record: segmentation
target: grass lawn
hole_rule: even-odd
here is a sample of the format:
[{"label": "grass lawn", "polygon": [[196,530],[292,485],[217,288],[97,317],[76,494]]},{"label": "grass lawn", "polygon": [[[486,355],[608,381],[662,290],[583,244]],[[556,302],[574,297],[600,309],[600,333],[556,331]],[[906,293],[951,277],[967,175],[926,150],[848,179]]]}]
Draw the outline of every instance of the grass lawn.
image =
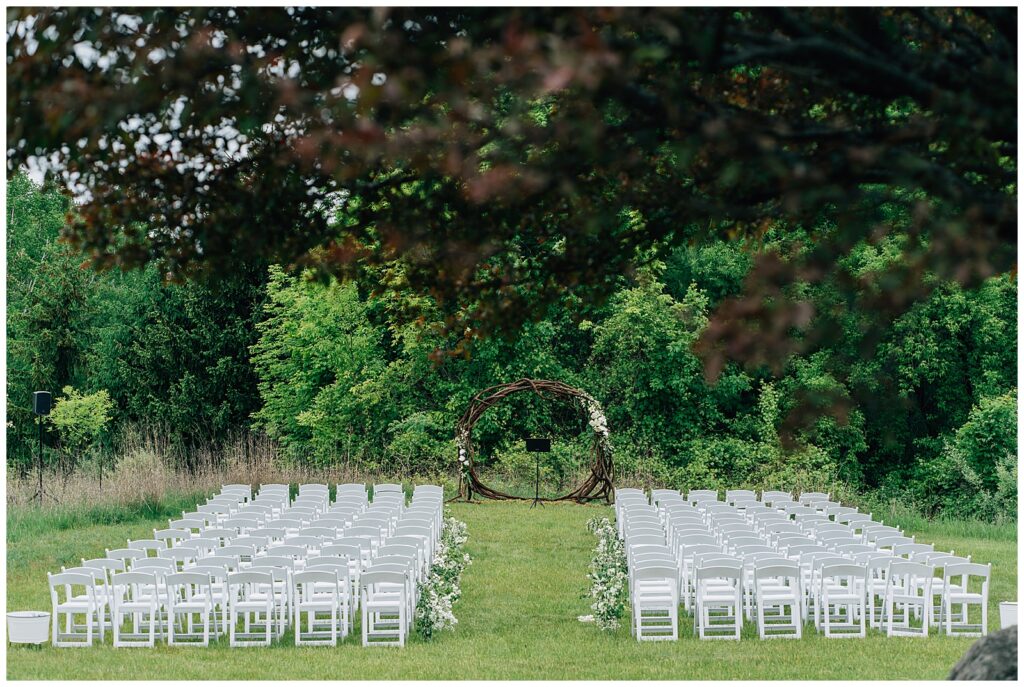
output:
[{"label": "grass lawn", "polygon": [[[681,618],[683,637],[677,642],[638,643],[630,637],[628,626],[607,635],[576,618],[589,612],[585,576],[594,539],[584,528],[587,518],[611,512],[605,507],[552,504],[531,510],[526,503],[489,502],[481,504],[452,504],[452,513],[469,524],[468,549],[475,560],[463,577],[463,596],[456,606],[459,626],[427,643],[414,636],[404,649],[361,648],[357,634],[337,648],[293,646],[290,634],[271,648],[231,649],[224,643],[205,648],[112,649],[109,633],[105,645],[89,649],[7,648],[9,679],[138,679],[156,676],[175,679],[797,679],[942,679],[974,640],[931,635],[928,639],[888,638],[871,631],[865,640],[826,640],[811,631],[801,641],[758,641],[754,627],[746,627],[742,642],[694,640],[688,615]],[[9,522],[7,609],[50,609],[45,573],[98,555],[129,538],[148,536],[154,527],[166,527],[166,518],[141,513],[134,521],[91,526],[72,519],[60,524]],[[993,564],[990,627],[998,628],[998,600],[1016,599],[1017,577],[1016,527],[923,523],[912,531],[922,541]]]}]

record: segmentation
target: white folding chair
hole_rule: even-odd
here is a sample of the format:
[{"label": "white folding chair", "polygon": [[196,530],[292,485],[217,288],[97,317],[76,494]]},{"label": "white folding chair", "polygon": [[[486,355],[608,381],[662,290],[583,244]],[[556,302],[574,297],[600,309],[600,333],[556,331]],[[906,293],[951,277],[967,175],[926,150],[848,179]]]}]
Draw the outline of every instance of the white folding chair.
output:
[{"label": "white folding chair", "polygon": [[677,567],[657,562],[647,565],[643,565],[632,571],[633,583],[631,588],[632,624],[637,641],[668,640],[678,640],[679,574]]},{"label": "white folding chair", "polygon": [[[103,616],[96,597],[95,579],[92,575],[79,573],[48,573],[52,610],[52,642],[55,647],[68,647],[93,646],[93,627],[98,623],[102,632],[103,623],[98,621]],[[59,618],[62,614],[65,618],[64,633],[60,631]],[[80,625],[75,622],[75,616],[84,616],[84,622]]]},{"label": "white folding chair", "polygon": [[[328,570],[312,570],[295,573],[293,577],[293,596],[296,614],[295,633],[295,645],[321,645],[336,646],[339,632],[339,584],[336,572]],[[304,613],[306,622],[302,623]]]},{"label": "white folding chair", "polygon": [[[945,564],[943,571],[943,600],[941,614],[941,621],[948,636],[986,636],[988,632],[988,606],[991,566],[987,564],[969,563]],[[980,606],[980,623],[970,623],[969,610],[972,605]],[[960,613],[954,616],[953,605],[960,605]],[[954,582],[955,578],[959,578],[959,582]]]},{"label": "white folding chair", "polygon": [[[167,597],[168,629],[168,645],[193,645],[208,646],[215,601],[210,575],[200,572],[190,571],[168,575],[164,580]],[[202,632],[197,632],[196,624],[201,624]]]},{"label": "white folding chair", "polygon": [[761,639],[781,637],[800,639],[802,635],[803,615],[801,607],[803,599],[802,580],[799,565],[795,562],[776,559],[769,559],[754,566],[754,590],[756,601],[756,616],[759,635]]},{"label": "white folding chair", "polygon": [[379,645],[391,645],[404,646],[407,623],[405,616],[408,601],[405,597],[406,577],[402,572],[378,571],[371,568],[362,574],[362,646]]},{"label": "white folding chair", "polygon": [[[336,587],[337,591],[340,613],[338,620],[340,637],[344,639],[349,633],[354,624],[353,617],[355,600],[359,598],[358,589],[353,592],[352,577],[349,566],[351,560],[345,556],[321,556],[307,560],[306,571],[326,570],[332,572],[335,576],[335,580],[332,584]],[[325,584],[319,584],[318,588],[325,588]]]},{"label": "white folding chair", "polygon": [[738,560],[728,561],[720,558],[697,564],[695,575],[695,628],[700,639],[740,639],[743,618],[742,603],[742,584],[743,580],[742,565]]},{"label": "white folding chair", "polygon": [[[114,575],[112,579],[112,609],[113,643],[114,647],[153,647],[160,618],[160,596],[157,585],[157,577],[156,573],[131,571]],[[129,634],[123,630],[124,620],[129,614],[132,619],[132,630]],[[142,627],[149,627],[143,632]]]},{"label": "white folding chair", "polygon": [[[886,631],[888,636],[913,636],[928,637],[932,608],[932,599],[931,586],[935,568],[929,565],[894,558],[890,563],[888,571],[885,598]],[[921,628],[916,628],[911,625],[911,616],[921,619]]]},{"label": "white folding chair", "polygon": [[865,566],[848,562],[822,565],[820,573],[820,592],[818,596],[822,620],[822,627],[826,638],[865,637],[866,612],[865,605],[866,571]]},{"label": "white folding chair", "polygon": [[[272,636],[275,623],[275,596],[274,589],[275,579],[269,570],[256,570],[229,574],[227,578],[229,605],[229,645],[233,647],[256,646],[269,646],[272,641]],[[244,629],[239,632],[238,625],[241,620],[244,624]],[[255,629],[262,626],[262,632]]]}]

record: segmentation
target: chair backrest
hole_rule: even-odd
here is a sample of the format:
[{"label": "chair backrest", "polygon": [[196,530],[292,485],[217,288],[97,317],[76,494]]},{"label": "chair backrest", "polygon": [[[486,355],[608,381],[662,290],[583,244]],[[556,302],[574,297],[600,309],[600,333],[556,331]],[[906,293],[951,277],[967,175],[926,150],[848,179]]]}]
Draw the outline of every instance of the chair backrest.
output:
[{"label": "chair backrest", "polygon": [[729,562],[724,559],[710,559],[708,563],[697,567],[696,572],[696,580],[716,579],[733,580],[738,582],[742,577],[742,564]]},{"label": "chair backrest", "polygon": [[725,543],[730,547],[757,545],[764,545],[768,542],[762,537],[756,536],[737,535],[729,537]]},{"label": "chair backrest", "polygon": [[906,576],[911,577],[930,582],[934,575],[934,567],[923,563],[909,561],[897,558],[890,561],[888,572],[890,578]]},{"label": "chair backrest", "polygon": [[82,567],[86,567],[98,569],[104,571],[108,582],[111,575],[117,572],[123,572],[126,570],[125,561],[113,558],[96,558],[94,559],[82,559]]},{"label": "chair backrest", "polygon": [[206,521],[203,519],[182,518],[169,520],[169,527],[172,529],[178,529],[188,531],[190,534],[197,533],[206,526]]},{"label": "chair backrest", "polygon": [[830,496],[829,494],[821,492],[802,492],[797,500],[803,503],[808,503],[814,501],[829,500]]},{"label": "chair backrest", "polygon": [[271,573],[263,570],[249,570],[241,572],[231,573],[227,576],[227,584],[232,588],[253,585],[265,585],[272,587],[274,579]]},{"label": "chair backrest", "polygon": [[710,501],[718,501],[718,490],[702,489],[697,489],[688,491],[685,500],[691,503]]},{"label": "chair backrest", "polygon": [[891,549],[898,545],[914,543],[913,538],[902,536],[888,536],[884,537],[876,538],[874,542],[877,548],[882,549]]},{"label": "chair backrest", "polygon": [[756,500],[756,494],[753,490],[739,489],[734,489],[732,490],[726,490],[725,497],[726,502],[730,503],[734,503],[737,499]]},{"label": "chair backrest", "polygon": [[231,542],[231,546],[251,546],[258,551],[264,549],[271,544],[271,540],[269,537],[252,534],[235,537]]},{"label": "chair backrest", "polygon": [[338,533],[338,529],[334,527],[314,526],[310,526],[299,530],[298,536],[303,537],[312,537],[320,539],[332,539],[336,537]]},{"label": "chair backrest", "polygon": [[334,585],[332,593],[337,594],[337,585],[339,581],[337,571],[325,569],[307,570],[295,573],[292,579],[300,597],[307,592],[307,586],[312,587],[317,584],[329,584]]},{"label": "chair backrest", "polygon": [[307,526],[301,519],[290,517],[282,517],[268,523],[267,526],[276,529],[283,529],[287,532],[296,532]]},{"label": "chair backrest", "polygon": [[876,548],[870,545],[857,543],[838,543],[835,548],[836,551],[843,554],[849,554],[870,553],[877,552]]},{"label": "chair backrest", "polygon": [[755,580],[787,578],[799,581],[801,578],[800,566],[795,562],[777,559],[766,559],[754,565],[754,576]]},{"label": "chair backrest", "polygon": [[231,529],[219,528],[209,528],[200,533],[202,538],[215,539],[219,540],[223,543],[237,536],[237,532]]},{"label": "chair backrest", "polygon": [[250,570],[259,569],[277,568],[284,569],[294,569],[295,560],[286,556],[271,555],[255,559],[250,566]]},{"label": "chair backrest", "polygon": [[362,554],[362,550],[358,544],[352,543],[342,544],[338,542],[333,544],[325,544],[320,551],[321,557],[330,556],[343,556],[355,560],[359,560]]},{"label": "chair backrest", "polygon": [[154,535],[152,539],[161,541],[177,543],[191,538],[191,531],[184,529],[175,529],[171,529],[153,530]]},{"label": "chair backrest", "polygon": [[122,548],[120,549],[106,549],[106,558],[119,560],[123,563],[129,563],[133,560],[146,557],[146,552],[139,549]]},{"label": "chair backrest", "polygon": [[678,583],[679,577],[679,572],[677,568],[667,565],[660,565],[654,562],[654,564],[637,567],[633,574],[634,580],[662,580],[667,579]]},{"label": "chair backrest", "polygon": [[398,544],[392,544],[390,542],[378,548],[378,556],[402,556],[408,558],[416,559],[419,555],[420,548],[414,546]]},{"label": "chair backrest", "polygon": [[137,540],[127,539],[127,548],[136,549],[144,551],[148,554],[150,552],[156,552],[168,548],[166,542],[155,539],[139,539]]},{"label": "chair backrest", "polygon": [[736,555],[741,556],[757,553],[778,553],[774,548],[765,544],[748,544],[744,545],[733,547]]},{"label": "chair backrest", "polygon": [[272,483],[260,485],[258,493],[260,494],[269,493],[283,493],[287,494],[290,493],[289,485],[278,483]]},{"label": "chair backrest", "polygon": [[383,484],[375,484],[373,488],[375,500],[378,495],[389,493],[395,493],[402,494],[403,492],[402,484],[390,483],[385,483]]},{"label": "chair backrest", "polygon": [[340,483],[336,485],[336,493],[361,493],[365,495],[367,491],[366,485],[362,483]]},{"label": "chair backrest", "polygon": [[205,526],[215,523],[217,519],[216,515],[202,512],[197,510],[192,512],[186,511],[182,511],[182,519],[198,520],[203,522]]},{"label": "chair backrest", "polygon": [[808,543],[804,544],[787,544],[785,548],[786,556],[790,558],[797,558],[805,554],[817,552],[825,552],[826,548],[822,545],[815,543]]},{"label": "chair backrest", "polygon": [[96,594],[94,576],[87,574],[68,572],[56,573],[47,573],[51,596],[54,603],[58,602],[63,591],[65,599],[69,599],[76,595],[74,591],[78,588],[82,589],[84,594],[90,602],[94,602]]},{"label": "chair backrest", "polygon": [[631,535],[627,537],[626,542],[629,546],[636,545],[666,545],[666,540],[664,534],[659,532],[658,534],[643,534]]},{"label": "chair backrest", "polygon": [[699,544],[718,545],[719,543],[717,538],[710,534],[692,533],[688,533],[675,536],[673,540],[675,545],[680,546],[689,546]]},{"label": "chair backrest", "polygon": [[304,559],[307,554],[307,548],[301,545],[279,544],[268,549],[268,556],[275,557],[287,557],[293,559]]},{"label": "chair backrest", "polygon": [[934,550],[934,545],[921,543],[908,543],[895,545],[892,548],[893,553],[898,556],[909,557],[915,554],[926,552]]},{"label": "chair backrest", "polygon": [[218,538],[197,537],[189,540],[188,542],[188,546],[196,549],[202,553],[207,552],[212,552],[219,550],[221,542]]},{"label": "chair backrest", "polygon": [[111,579],[111,586],[115,593],[114,595],[127,593],[133,587],[137,585],[143,585],[155,589],[157,585],[157,577],[154,573],[135,571],[114,574]]},{"label": "chair backrest", "polygon": [[179,595],[187,598],[192,596],[203,587],[209,587],[211,584],[211,576],[207,573],[190,569],[189,571],[181,572],[167,575],[164,580],[169,596],[173,598]]},{"label": "chair backrest", "polygon": [[164,558],[173,561],[177,564],[185,565],[194,562],[199,559],[200,554],[197,549],[190,547],[178,547],[160,552],[158,558]]},{"label": "chair backrest", "polygon": [[151,571],[155,574],[162,576],[176,572],[177,568],[173,560],[156,558],[148,558],[144,559],[137,559],[131,564],[131,572]]},{"label": "chair backrest", "polygon": [[239,569],[240,564],[239,557],[233,556],[217,555],[200,559],[196,564],[203,566],[215,566],[230,571],[235,571]]},{"label": "chair backrest", "polygon": [[723,502],[710,500],[696,502],[696,507],[701,510],[706,514],[708,520],[721,521],[728,516],[736,516],[741,519],[746,517],[732,506]]},{"label": "chair backrest", "polygon": [[412,535],[413,536],[422,536],[428,538],[431,536],[431,531],[429,527],[417,525],[407,525],[403,524],[398,527],[395,532],[396,536]]},{"label": "chair backrest", "polygon": [[306,568],[316,565],[334,565],[343,566],[347,572],[348,569],[349,557],[344,555],[334,555],[326,556],[322,555],[320,556],[308,558],[306,562]]},{"label": "chair backrest", "polygon": [[829,563],[822,565],[819,575],[821,580],[834,579],[866,580],[867,571],[865,566],[856,564],[848,561],[843,562]]},{"label": "chair backrest", "polygon": [[418,485],[414,486],[414,495],[419,493],[443,495],[443,487],[438,485],[423,484],[425,485]]},{"label": "chair backrest", "polygon": [[217,582],[224,581],[229,573],[226,567],[206,564],[204,560],[204,564],[191,567],[185,572],[199,573],[207,576],[213,582]]},{"label": "chair backrest", "polygon": [[231,556],[237,556],[242,559],[251,559],[255,557],[256,551],[254,546],[238,545],[227,545],[218,550],[220,555]]},{"label": "chair backrest", "polygon": [[964,583],[969,581],[965,578],[974,577],[983,578],[983,584],[987,587],[991,572],[991,567],[989,564],[969,563],[953,563],[944,565],[943,570],[943,578],[948,582],[951,578],[964,577]]},{"label": "chair backrest", "polygon": [[288,545],[302,547],[306,549],[311,548],[318,548],[322,545],[324,538],[316,536],[302,535],[301,534],[287,537],[284,539],[283,543]]},{"label": "chair backrest", "polygon": [[407,578],[404,572],[385,570],[375,570],[372,568],[363,573],[360,580],[361,586],[365,589],[373,587],[379,584],[392,584],[404,586]]},{"label": "chair backrest", "polygon": [[249,536],[262,536],[263,539],[267,540],[267,543],[274,542],[282,542],[288,534],[288,530],[283,527],[260,527],[249,532]]}]

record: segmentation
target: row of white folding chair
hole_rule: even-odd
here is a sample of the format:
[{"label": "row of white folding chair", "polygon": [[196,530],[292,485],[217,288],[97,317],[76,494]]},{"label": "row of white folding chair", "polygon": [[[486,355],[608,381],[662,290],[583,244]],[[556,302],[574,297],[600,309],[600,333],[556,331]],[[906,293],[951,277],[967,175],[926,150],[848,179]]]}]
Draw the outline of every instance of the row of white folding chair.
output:
[{"label": "row of white folding chair", "polygon": [[[184,539],[185,534],[192,534],[180,530],[176,532],[164,532],[165,539],[161,540],[154,537],[154,540],[143,540],[129,541],[129,545],[138,547],[139,548],[126,550],[131,561],[136,557],[135,551],[138,551],[139,557],[146,558],[151,550],[159,556],[162,551],[169,554],[167,543],[169,540],[172,544],[175,542],[182,543]],[[99,619],[95,621],[98,625],[101,635],[104,629],[103,610],[109,600],[106,590],[107,588],[107,571],[99,571],[99,587],[98,600],[94,603],[98,603],[100,608]],[[139,567],[152,568],[156,567],[171,566],[164,570],[167,574],[172,574],[177,568],[177,562],[185,563],[189,560],[187,556],[177,556],[171,555],[170,558],[177,559],[166,562],[159,560],[146,560],[142,561]],[[89,632],[94,621],[90,621]],[[423,539],[433,539],[429,537],[420,537]],[[123,570],[124,561],[122,559],[121,564]],[[108,550],[108,555],[115,553]],[[109,559],[113,562],[116,563],[113,559]]]},{"label": "row of white folding chair", "polygon": [[[874,550],[864,545],[850,544],[845,547],[842,551],[847,554],[867,554],[874,553]],[[904,551],[898,547],[894,547],[895,551],[901,554],[911,556],[923,553],[929,553],[922,548],[925,545],[905,545]],[[834,621],[836,618],[830,617],[821,619],[820,623],[828,635],[832,636],[838,631]],[[853,620],[859,620],[859,614],[864,612],[863,606],[856,606],[853,616]],[[972,592],[975,596],[969,598],[976,600],[982,595],[982,592]],[[954,613],[950,608],[949,617],[951,624],[955,620]],[[760,628],[763,635],[764,632],[763,627],[764,623],[764,619],[759,616]],[[762,547],[766,555],[774,556],[777,554],[770,554],[770,549],[766,547]],[[838,592],[835,589],[831,595],[831,599],[836,600]],[[852,626],[854,630],[857,630],[856,622],[853,622]],[[848,614],[846,625],[850,625],[849,612]],[[893,634],[898,634],[898,631],[889,631]],[[938,608],[943,608],[941,600]],[[759,547],[753,546],[748,549],[756,549]],[[957,598],[954,593],[951,598]],[[873,607],[871,610],[870,614],[873,615]],[[811,606],[815,605],[812,600]],[[858,636],[862,633],[856,632]],[[819,599],[818,604],[822,603]],[[801,607],[798,603],[797,608]],[[750,581],[747,586],[750,587]],[[872,617],[872,625],[874,624]],[[882,596],[884,597],[884,592]]]},{"label": "row of white folding chair", "polygon": [[[165,630],[169,644],[185,643],[207,645],[212,631],[216,636],[220,631],[215,613],[215,603],[218,599],[211,574],[218,571],[197,569],[168,575],[162,579],[152,573],[133,571],[114,575],[112,582],[112,602],[115,646],[153,646],[156,633]],[[230,645],[269,644],[275,627],[279,637],[287,609],[279,568],[253,568],[223,575],[220,600],[226,607]],[[336,643],[339,632],[343,638],[349,628],[348,601],[350,594],[347,580],[339,576],[337,567],[322,566],[291,576],[292,596],[296,601],[295,613],[328,611],[330,616],[329,642]],[[128,614],[133,616],[134,632],[127,639],[122,635],[123,617]],[[296,644],[312,643],[300,623],[296,623]],[[203,633],[195,633],[193,620],[198,615]],[[148,625],[148,633],[139,633],[140,622]],[[177,630],[182,615],[188,619],[181,626],[184,632]],[[253,625],[262,627],[264,632],[253,632]],[[244,630],[238,631],[239,620],[244,624]],[[331,605],[323,604],[326,595]]]}]

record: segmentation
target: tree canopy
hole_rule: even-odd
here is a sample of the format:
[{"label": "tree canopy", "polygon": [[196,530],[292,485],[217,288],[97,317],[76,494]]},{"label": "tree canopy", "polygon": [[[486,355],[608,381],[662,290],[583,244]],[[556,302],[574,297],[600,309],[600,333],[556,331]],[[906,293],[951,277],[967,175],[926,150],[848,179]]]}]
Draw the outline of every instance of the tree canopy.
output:
[{"label": "tree canopy", "polygon": [[[8,164],[56,169],[81,202],[64,236],[98,267],[153,265],[168,279],[216,273],[256,257],[338,276],[373,276],[374,290],[432,296],[449,334],[437,349],[460,353],[471,340],[543,318],[553,304],[599,303],[616,289],[618,277],[653,259],[655,247],[747,238],[755,245],[781,226],[800,237],[757,252],[739,290],[718,303],[696,345],[712,378],[732,359],[780,368],[791,353],[826,345],[848,314],[868,347],[878,343],[888,322],[927,296],[939,278],[971,286],[1016,265],[1016,10],[1011,8],[786,8],[362,9],[152,8],[146,9],[38,8],[11,10],[8,19]],[[424,315],[421,298],[406,297],[396,308],[407,322]],[[857,253],[865,240],[879,249],[866,268]],[[815,284],[831,294],[827,303],[807,295]]]}]

